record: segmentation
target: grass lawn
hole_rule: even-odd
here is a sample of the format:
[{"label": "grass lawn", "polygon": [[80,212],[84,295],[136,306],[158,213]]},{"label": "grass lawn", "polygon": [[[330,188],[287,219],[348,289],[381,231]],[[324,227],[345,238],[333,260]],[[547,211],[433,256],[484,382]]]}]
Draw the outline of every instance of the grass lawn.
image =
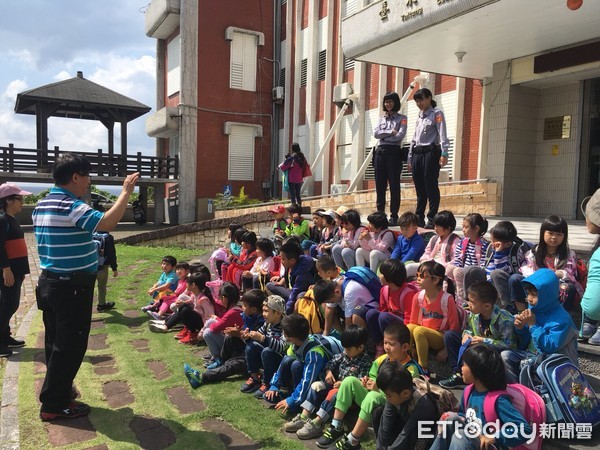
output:
[{"label": "grass lawn", "polygon": [[[200,423],[207,418],[220,417],[268,449],[303,449],[300,443],[291,440],[280,430],[283,420],[278,413],[266,409],[251,396],[243,395],[238,391],[242,378],[218,384],[203,386],[194,392],[190,389],[182,369],[184,361],[199,367],[200,361],[195,353],[202,348],[180,345],[173,338],[173,333],[161,334],[151,333],[146,325],[147,317],[140,312],[138,318],[128,318],[123,315],[124,310],[139,309],[147,300],[145,292],[159,277],[161,257],[170,253],[179,260],[188,260],[198,256],[197,252],[182,249],[138,247],[119,245],[117,249],[120,273],[118,278],[109,278],[109,300],[117,302],[117,309],[100,315],[94,312],[94,318],[104,317],[105,328],[93,329],[91,334],[107,334],[108,349],[88,351],[75,381],[82,394],[82,400],[93,406],[89,418],[97,433],[97,437],[84,443],[68,445],[64,449],[93,447],[104,443],[111,449],[139,448],[135,435],[128,426],[132,418],[139,416],[157,418],[177,436],[177,443],[170,448],[192,448],[215,449],[224,447],[216,434],[202,431]],[[22,449],[52,448],[43,424],[38,418],[39,408],[34,392],[36,380],[43,380],[44,374],[35,374],[33,356],[42,349],[35,349],[39,333],[43,328],[40,313],[31,328],[27,341],[28,354],[24,356],[20,371],[19,388],[19,417]],[[186,387],[194,398],[202,400],[208,408],[199,413],[181,414],[169,400],[165,391],[174,387]],[[103,397],[102,385],[110,381],[126,381],[135,399],[133,403],[113,410]],[[96,375],[89,357],[108,354],[114,358],[118,372],[108,375]],[[164,361],[171,376],[158,382],[146,364],[150,361]],[[149,339],[150,353],[138,352],[129,342],[134,339]],[[139,333],[132,333],[132,325],[141,324]],[[139,299],[135,306],[125,303],[132,298]]]}]

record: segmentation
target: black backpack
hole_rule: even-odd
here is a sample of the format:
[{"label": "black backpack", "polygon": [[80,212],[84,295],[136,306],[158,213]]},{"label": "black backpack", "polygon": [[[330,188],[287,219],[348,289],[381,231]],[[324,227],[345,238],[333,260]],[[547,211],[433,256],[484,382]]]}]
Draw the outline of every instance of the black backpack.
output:
[{"label": "black backpack", "polygon": [[[534,244],[516,237],[514,242],[510,250],[510,262],[512,270],[512,273],[518,273],[521,266],[520,262],[518,258],[519,248],[524,256],[531,248],[533,248]],[[486,250],[485,261],[485,267],[487,267],[491,260],[493,256],[494,250],[493,246],[490,242]]]}]

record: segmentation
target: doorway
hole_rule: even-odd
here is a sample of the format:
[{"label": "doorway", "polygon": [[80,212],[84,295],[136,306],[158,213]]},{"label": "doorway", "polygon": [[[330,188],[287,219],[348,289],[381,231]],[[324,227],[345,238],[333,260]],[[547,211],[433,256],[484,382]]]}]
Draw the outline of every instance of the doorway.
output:
[{"label": "doorway", "polygon": [[[593,194],[600,186],[600,78],[593,79],[584,81],[583,112],[581,149],[580,170],[581,175],[578,193],[578,206],[584,198]],[[577,206],[577,218],[583,219],[583,214]]]}]

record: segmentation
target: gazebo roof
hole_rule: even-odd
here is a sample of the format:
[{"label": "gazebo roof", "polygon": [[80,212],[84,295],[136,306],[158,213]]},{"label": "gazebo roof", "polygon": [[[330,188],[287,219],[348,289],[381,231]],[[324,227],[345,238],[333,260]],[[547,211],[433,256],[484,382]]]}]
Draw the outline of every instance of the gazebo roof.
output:
[{"label": "gazebo roof", "polygon": [[151,108],[137,101],[83,78],[83,72],[77,72],[77,76],[73,78],[32,89],[18,94],[15,106],[15,113],[36,115],[37,106],[40,102],[46,104],[52,112],[48,115],[55,117],[71,118],[93,120],[105,120],[119,122],[123,120],[127,122],[135,119],[148,112]]}]

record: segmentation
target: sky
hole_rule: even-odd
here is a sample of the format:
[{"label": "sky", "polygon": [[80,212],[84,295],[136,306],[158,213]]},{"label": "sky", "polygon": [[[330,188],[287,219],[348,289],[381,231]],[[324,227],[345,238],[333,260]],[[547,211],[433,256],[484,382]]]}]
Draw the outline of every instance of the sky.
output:
[{"label": "sky", "polygon": [[[13,113],[17,94],[27,90],[74,77],[81,70],[85,78],[97,83],[151,107],[152,111],[128,124],[128,152],[154,155],[156,141],[145,134],[145,120],[155,109],[155,56],[156,40],[145,35],[144,24],[144,12],[150,0],[0,0],[0,147],[12,143],[17,147],[36,148],[35,116]],[[65,150],[91,152],[107,148],[107,130],[100,122],[59,118],[50,118],[48,123],[49,149],[56,145]],[[115,128],[115,149],[120,148],[120,130],[118,124]]]}]

